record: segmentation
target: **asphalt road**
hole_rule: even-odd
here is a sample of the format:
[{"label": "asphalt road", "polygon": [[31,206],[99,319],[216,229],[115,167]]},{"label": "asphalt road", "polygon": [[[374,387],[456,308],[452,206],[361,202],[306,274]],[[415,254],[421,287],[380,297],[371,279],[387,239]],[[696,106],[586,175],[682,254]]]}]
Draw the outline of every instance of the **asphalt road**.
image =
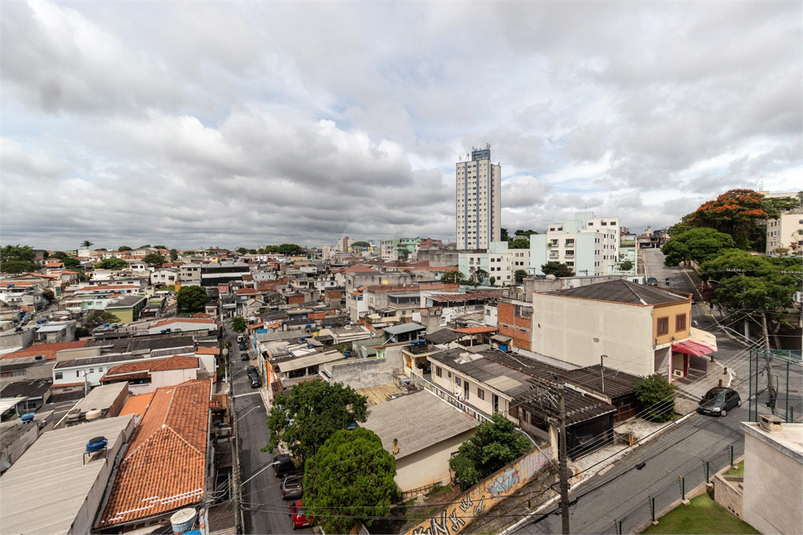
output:
[{"label": "asphalt road", "polygon": [[[258,389],[252,389],[246,373],[247,365],[255,365],[255,361],[241,362],[235,334],[227,328],[227,337],[231,340],[230,359],[232,374],[231,384],[234,395],[234,417],[238,419],[238,429],[241,445],[241,465],[242,481],[247,481],[242,492],[243,507],[245,512],[246,532],[256,534],[283,534],[293,532],[293,526],[289,514],[289,502],[282,499],[279,480],[275,476],[272,467],[259,473],[263,467],[272,462],[274,455],[260,451],[268,442],[267,415],[263,401]],[[296,531],[300,533],[312,533],[312,528],[306,528]]]},{"label": "asphalt road", "polygon": [[[743,451],[743,434],[738,424],[747,417],[746,407],[728,412],[725,418],[706,417],[695,414],[686,421],[648,443],[638,448],[618,462],[604,474],[595,476],[573,490],[569,500],[578,500],[570,509],[570,533],[614,533],[615,522],[622,521],[623,533],[631,532],[640,524],[650,520],[649,497],[655,496],[657,509],[680,497],[679,475],[685,476],[688,490],[705,481],[705,461],[710,461],[710,475],[729,462],[729,446],[733,444],[737,458]],[[513,533],[519,534],[542,534],[561,533],[561,518],[559,512],[537,522],[522,526]],[[634,466],[642,462],[647,464],[638,471]]]}]

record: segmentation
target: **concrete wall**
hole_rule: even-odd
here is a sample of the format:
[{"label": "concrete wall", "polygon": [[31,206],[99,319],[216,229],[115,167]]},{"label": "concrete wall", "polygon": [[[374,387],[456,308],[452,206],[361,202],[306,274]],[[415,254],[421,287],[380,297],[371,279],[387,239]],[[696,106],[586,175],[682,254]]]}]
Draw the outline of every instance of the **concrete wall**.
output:
[{"label": "concrete wall", "polygon": [[342,383],[355,389],[368,388],[393,383],[393,369],[401,370],[403,366],[401,351],[401,346],[396,347],[392,346],[385,348],[385,358],[373,357],[361,359],[356,359],[343,363],[337,363],[330,366],[332,371],[332,382]]},{"label": "concrete wall", "polygon": [[171,386],[180,384],[186,381],[197,379],[197,369],[180,369],[176,370],[155,371],[151,372],[152,384],[154,389],[165,386]]},{"label": "concrete wall", "polygon": [[4,331],[0,336],[0,349],[7,349],[26,348],[32,344],[34,339],[35,329],[31,327],[29,327],[18,333],[12,330]]},{"label": "concrete wall", "polygon": [[605,366],[642,376],[653,373],[654,358],[653,353],[653,328],[652,307],[603,302],[535,293],[533,297],[532,335],[531,350],[535,352],[580,366],[588,366],[599,364],[600,355],[610,355]]},{"label": "concrete wall", "polygon": [[741,428],[745,429],[744,484],[743,502],[744,520],[763,533],[799,534],[803,525],[803,508],[800,501],[803,496],[803,456],[800,452],[799,434],[803,434],[803,424],[784,424],[784,429],[796,427],[799,431],[797,452],[773,439],[774,433],[765,433],[757,429],[758,425],[741,423]]},{"label": "concrete wall", "polygon": [[713,479],[714,489],[714,500],[721,506],[729,511],[737,517],[743,519],[743,497],[742,492],[743,476],[727,476],[723,474],[716,474]]},{"label": "concrete wall", "polygon": [[473,429],[449,439],[404,457],[396,461],[396,472],[395,480],[402,492],[437,483],[447,484],[450,480],[449,460],[452,453],[458,450],[459,446],[474,433]]}]

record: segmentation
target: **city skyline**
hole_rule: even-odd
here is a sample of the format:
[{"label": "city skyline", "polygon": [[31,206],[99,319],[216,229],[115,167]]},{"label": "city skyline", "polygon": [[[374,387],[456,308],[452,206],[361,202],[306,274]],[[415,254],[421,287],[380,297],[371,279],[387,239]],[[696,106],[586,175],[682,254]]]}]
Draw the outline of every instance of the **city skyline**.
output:
[{"label": "city skyline", "polygon": [[801,168],[801,48],[788,45],[801,40],[801,5],[793,3],[612,4],[598,3],[471,4],[294,5],[280,4],[63,4],[35,1],[3,5],[2,242],[49,248],[75,248],[85,238],[105,247],[155,242],[179,248],[251,246],[287,242],[313,246],[332,245],[341,237],[425,236],[455,242],[455,163],[475,146],[492,145],[495,163],[501,163],[501,227],[539,230],[587,209],[637,231],[670,225],[705,201],[736,187],[777,191],[797,190]]}]

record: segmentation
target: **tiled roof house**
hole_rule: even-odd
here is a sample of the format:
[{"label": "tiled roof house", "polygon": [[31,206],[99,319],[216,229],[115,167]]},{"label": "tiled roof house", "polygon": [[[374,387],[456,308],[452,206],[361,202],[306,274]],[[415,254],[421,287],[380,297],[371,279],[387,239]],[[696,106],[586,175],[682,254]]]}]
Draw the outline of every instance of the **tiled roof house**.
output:
[{"label": "tiled roof house", "polygon": [[116,525],[159,516],[201,501],[205,490],[205,464],[207,450],[210,392],[210,381],[190,381],[176,386],[159,388],[155,392],[130,444],[127,455],[121,463],[106,506],[97,527],[101,529]]}]

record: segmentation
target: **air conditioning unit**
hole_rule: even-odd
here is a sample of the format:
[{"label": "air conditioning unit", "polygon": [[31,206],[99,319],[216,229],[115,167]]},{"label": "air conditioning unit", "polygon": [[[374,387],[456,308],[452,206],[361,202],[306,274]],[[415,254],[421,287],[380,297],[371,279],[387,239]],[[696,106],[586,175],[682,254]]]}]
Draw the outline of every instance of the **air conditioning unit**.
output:
[{"label": "air conditioning unit", "polygon": [[684,373],[683,370],[679,369],[675,369],[674,371],[673,369],[673,377],[680,377],[680,378],[684,377]]}]

